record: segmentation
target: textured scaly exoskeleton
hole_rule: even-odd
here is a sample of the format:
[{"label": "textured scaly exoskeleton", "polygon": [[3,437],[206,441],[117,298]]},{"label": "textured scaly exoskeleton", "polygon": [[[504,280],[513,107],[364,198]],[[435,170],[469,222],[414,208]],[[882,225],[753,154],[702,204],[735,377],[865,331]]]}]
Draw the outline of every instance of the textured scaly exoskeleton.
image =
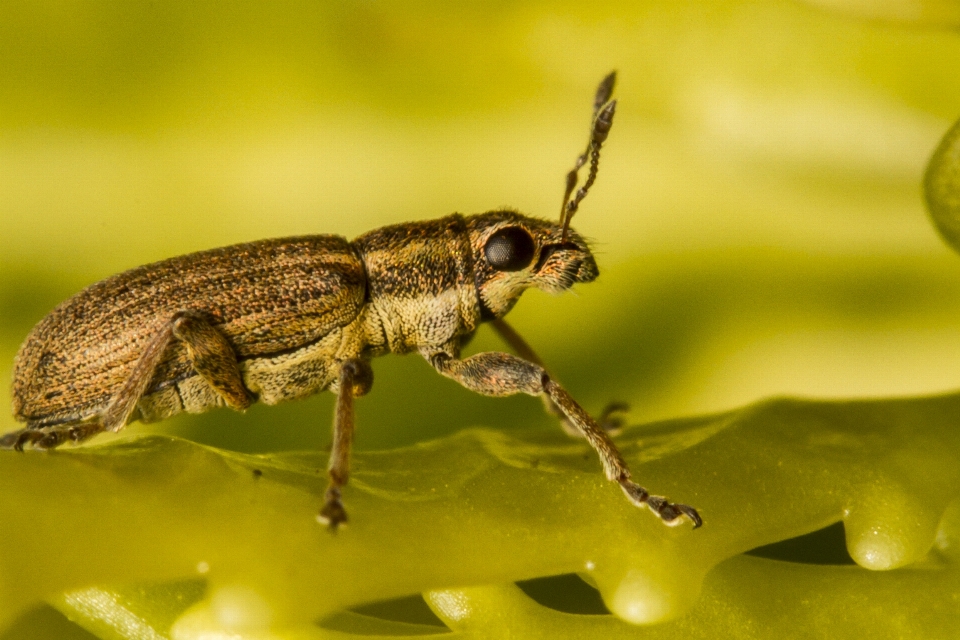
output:
[{"label": "textured scaly exoskeleton", "polygon": [[[555,294],[597,278],[598,268],[586,241],[568,225],[596,178],[600,151],[612,124],[617,102],[610,100],[616,76],[609,74],[597,90],[588,146],[568,175],[559,221],[555,223],[504,210],[382,227],[350,241],[338,236],[318,235],[259,241],[191,254],[136,268],[94,284],[58,306],[31,331],[16,357],[13,386],[14,415],[27,427],[0,437],[0,448],[53,448],[67,441],[80,442],[102,431],[118,431],[132,421],[153,422],[181,412],[201,412],[220,405],[242,410],[257,400],[271,405],[329,389],[337,394],[328,486],[319,518],[334,528],[348,520],[340,496],[349,474],[349,453],[354,428],[353,399],[370,391],[373,379],[369,359],[380,354],[418,352],[444,375],[479,393],[496,396],[524,393],[543,397],[547,409],[561,417],[566,430],[585,438],[598,453],[607,479],[616,482],[634,504],[648,506],[670,525],[687,517],[698,527],[702,520],[693,508],[652,495],[631,480],[631,473],[605,428],[580,407],[552,377],[527,343],[503,319],[524,291],[532,286]],[[460,358],[461,346],[487,321],[519,355],[491,352]],[[589,161],[589,176],[577,190],[578,172]]]}]

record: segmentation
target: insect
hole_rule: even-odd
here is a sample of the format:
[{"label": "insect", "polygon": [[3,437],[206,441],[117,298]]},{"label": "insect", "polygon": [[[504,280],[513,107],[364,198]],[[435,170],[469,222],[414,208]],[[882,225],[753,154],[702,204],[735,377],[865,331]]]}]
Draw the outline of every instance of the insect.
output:
[{"label": "insect", "polygon": [[[697,528],[703,522],[694,508],[653,495],[636,483],[608,433],[549,374],[529,345],[502,319],[530,286],[555,294],[598,278],[598,267],[585,240],[569,224],[597,177],[600,150],[612,126],[617,101],[611,100],[616,74],[610,73],[596,91],[588,145],[568,174],[558,224],[507,210],[386,226],[349,241],[336,235],[313,235],[251,242],[187,255],[136,268],[98,282],[65,301],[35,326],[16,355],[12,390],[15,417],[27,427],[0,437],[0,449],[50,449],[67,441],[80,442],[102,431],[118,431],[132,421],[153,422],[181,412],[201,412],[224,405],[242,411],[258,400],[267,404],[301,398],[328,388],[337,395],[328,483],[319,519],[334,529],[348,520],[340,492],[348,480],[350,451],[354,429],[354,398],[370,392],[373,380],[370,358],[387,353],[419,353],[440,373],[481,394],[500,396],[522,393],[539,396],[570,432],[585,438],[598,453],[607,479],[617,483],[633,504],[648,507],[670,525],[688,518]],[[461,359],[461,346],[487,321],[519,355],[489,351]],[[589,175],[578,190],[578,171],[589,162]]]}]

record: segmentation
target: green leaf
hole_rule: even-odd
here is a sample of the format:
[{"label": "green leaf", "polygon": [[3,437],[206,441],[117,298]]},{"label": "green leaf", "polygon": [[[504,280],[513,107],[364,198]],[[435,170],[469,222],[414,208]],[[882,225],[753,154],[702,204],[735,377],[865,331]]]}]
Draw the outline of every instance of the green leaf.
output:
[{"label": "green leaf", "polygon": [[51,601],[52,605],[83,628],[104,640],[159,640],[171,626],[180,612],[201,599],[205,590],[205,582],[201,579],[186,580],[153,584],[140,584],[119,588],[92,587],[64,593]]},{"label": "green leaf", "polygon": [[[40,599],[51,599],[90,629],[96,628],[91,599],[104,603],[102,638],[127,637],[109,619],[137,619],[165,638],[174,617],[173,638],[341,637],[348,632],[317,628],[314,622],[364,603],[424,592],[441,619],[470,638],[552,629],[554,637],[588,637],[610,631],[640,637],[715,637],[718,628],[754,637],[783,637],[789,623],[824,629],[841,614],[849,621],[830,635],[836,638],[957,628],[960,582],[955,563],[960,535],[958,507],[947,508],[960,494],[960,395],[909,400],[827,403],[778,399],[724,414],[630,427],[617,439],[637,478],[652,490],[696,506],[706,520],[702,529],[664,527],[651,513],[632,507],[603,475],[587,445],[547,431],[514,435],[478,429],[404,449],[358,454],[345,498],[351,525],[334,536],[313,520],[325,484],[324,457],[316,453],[251,455],[223,451],[172,438],[153,437],[49,453],[3,453],[0,459],[0,508],[6,516],[0,534],[0,603],[6,620]],[[541,607],[509,585],[467,588],[572,572],[587,574],[615,616],[572,616]],[[741,556],[753,548],[806,533],[843,520],[849,554],[861,567],[814,566]],[[89,590],[91,585],[140,585],[177,580],[182,585],[139,598],[139,588]],[[198,596],[197,578],[207,579],[205,597],[185,611]],[[627,623],[665,623],[636,629]]]}]

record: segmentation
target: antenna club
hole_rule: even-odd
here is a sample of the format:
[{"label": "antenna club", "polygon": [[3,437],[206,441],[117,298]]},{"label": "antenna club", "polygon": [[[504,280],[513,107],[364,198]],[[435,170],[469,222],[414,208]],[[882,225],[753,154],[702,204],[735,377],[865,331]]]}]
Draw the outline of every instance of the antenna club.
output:
[{"label": "antenna club", "polygon": [[609,101],[615,87],[617,72],[613,71],[603,79],[598,87],[595,97],[594,106],[594,114]]},{"label": "antenna club", "polygon": [[613,100],[607,104],[607,106],[602,109],[597,116],[593,132],[593,141],[598,145],[603,143],[606,139],[612,126],[616,109],[617,101]]}]

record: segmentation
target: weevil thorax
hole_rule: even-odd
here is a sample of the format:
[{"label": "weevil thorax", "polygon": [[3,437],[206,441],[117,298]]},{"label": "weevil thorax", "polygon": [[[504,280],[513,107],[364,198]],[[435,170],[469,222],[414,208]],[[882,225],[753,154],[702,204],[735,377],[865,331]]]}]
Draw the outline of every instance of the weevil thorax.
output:
[{"label": "weevil thorax", "polygon": [[373,351],[406,352],[444,346],[475,331],[481,322],[501,317],[509,311],[527,288],[534,287],[557,294],[580,282],[590,282],[598,276],[597,265],[585,241],[572,229],[563,243],[561,224],[525,216],[507,209],[469,216],[456,214],[435,220],[387,226],[360,236],[352,242],[364,265],[367,282],[367,301],[363,320],[367,342]]},{"label": "weevil thorax", "polygon": [[577,283],[591,282],[599,276],[597,264],[585,240],[570,228],[564,241],[562,226],[557,223],[527,216],[506,209],[470,216],[467,220],[471,247],[473,251],[476,289],[482,317],[486,320],[503,317],[514,305],[525,290],[532,287],[551,293],[562,293]]},{"label": "weevil thorax", "polygon": [[387,226],[360,236],[352,242],[363,263],[367,282],[367,301],[364,307],[364,320],[366,341],[374,352],[383,351],[402,353],[433,346],[441,346],[475,330],[482,320],[475,285],[473,258],[465,216],[454,214],[440,219]]}]

